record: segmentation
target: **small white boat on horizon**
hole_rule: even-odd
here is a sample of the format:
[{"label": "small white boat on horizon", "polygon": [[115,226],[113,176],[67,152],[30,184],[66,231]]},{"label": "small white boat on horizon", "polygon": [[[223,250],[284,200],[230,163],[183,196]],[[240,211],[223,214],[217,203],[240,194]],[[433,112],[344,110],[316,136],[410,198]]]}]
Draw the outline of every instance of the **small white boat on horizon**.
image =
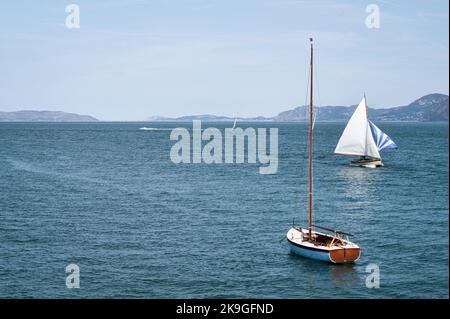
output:
[{"label": "small white boat on horizon", "polygon": [[139,128],[139,130],[150,131],[164,131],[173,130],[180,129],[178,128],[164,128],[148,127],[143,127]]}]

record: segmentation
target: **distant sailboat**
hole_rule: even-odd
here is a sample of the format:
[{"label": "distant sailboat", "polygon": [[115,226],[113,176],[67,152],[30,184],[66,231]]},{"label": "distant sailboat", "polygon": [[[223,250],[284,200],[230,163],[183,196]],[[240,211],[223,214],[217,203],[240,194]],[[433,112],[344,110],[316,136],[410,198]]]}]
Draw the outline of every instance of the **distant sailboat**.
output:
[{"label": "distant sailboat", "polygon": [[232,129],[235,129],[237,121],[237,118],[235,118]]},{"label": "distant sailboat", "polygon": [[338,143],[334,151],[335,154],[342,155],[360,156],[360,158],[351,161],[351,165],[373,168],[383,166],[383,165],[379,151],[396,148],[397,146],[388,135],[384,133],[372,122],[368,119],[367,104],[365,95],[354,112],[342,134]]},{"label": "distant sailboat", "polygon": [[[303,228],[299,227],[294,224],[287,233],[286,237],[292,252],[307,258],[334,263],[342,263],[353,262],[359,259],[361,251],[359,246],[349,241],[348,237],[353,235],[348,233],[312,224],[313,208],[313,135],[314,116],[313,93],[313,44],[311,38],[311,55],[310,74],[311,78],[310,82],[311,88],[310,87],[309,138],[309,207],[309,223],[308,228]],[[316,231],[315,228],[330,232],[332,235]]]}]

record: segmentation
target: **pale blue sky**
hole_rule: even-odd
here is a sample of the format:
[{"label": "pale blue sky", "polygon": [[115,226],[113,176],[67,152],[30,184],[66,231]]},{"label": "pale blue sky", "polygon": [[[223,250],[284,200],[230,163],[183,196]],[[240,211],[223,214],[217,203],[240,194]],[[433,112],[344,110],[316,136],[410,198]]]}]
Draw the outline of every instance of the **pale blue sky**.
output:
[{"label": "pale blue sky", "polygon": [[[369,104],[374,107],[404,105],[425,94],[435,92],[448,94],[449,79],[448,0],[383,1],[221,0],[168,0],[30,1],[17,1],[2,1],[0,8],[0,111],[12,111],[21,109],[58,110],[92,115],[103,120],[143,120],[152,115],[175,116],[206,113],[233,116],[271,116],[305,102],[308,61],[308,37],[314,36],[317,55],[317,74],[321,105],[348,105],[358,103],[363,93],[367,93]],[[366,5],[376,3],[381,9],[380,29],[369,29],[365,27]],[[75,3],[80,6],[81,29],[66,29],[66,4]]]}]

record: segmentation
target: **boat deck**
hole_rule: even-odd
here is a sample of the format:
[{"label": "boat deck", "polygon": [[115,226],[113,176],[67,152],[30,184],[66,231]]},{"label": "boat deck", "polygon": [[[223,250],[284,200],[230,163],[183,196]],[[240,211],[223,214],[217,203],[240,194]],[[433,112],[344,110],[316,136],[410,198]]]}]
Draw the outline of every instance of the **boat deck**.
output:
[{"label": "boat deck", "polygon": [[309,234],[307,229],[295,228],[291,228],[287,235],[288,240],[294,243],[305,247],[309,247],[322,250],[332,250],[346,248],[359,248],[357,245],[345,239],[322,233],[315,231],[312,232],[312,240],[309,239]]}]

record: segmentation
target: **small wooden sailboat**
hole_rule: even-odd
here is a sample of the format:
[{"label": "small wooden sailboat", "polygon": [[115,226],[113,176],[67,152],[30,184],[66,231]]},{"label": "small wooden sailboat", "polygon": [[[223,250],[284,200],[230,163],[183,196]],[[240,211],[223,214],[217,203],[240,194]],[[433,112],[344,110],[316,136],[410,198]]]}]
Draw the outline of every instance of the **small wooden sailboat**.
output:
[{"label": "small wooden sailboat", "polygon": [[372,122],[368,119],[367,102],[365,94],[364,96],[354,112],[342,134],[334,152],[335,154],[342,155],[360,156],[359,158],[351,161],[351,165],[373,168],[384,166],[383,165],[379,151],[396,148],[397,146],[388,135],[384,133]]},{"label": "small wooden sailboat", "polygon": [[[313,90],[313,40],[310,39],[311,44],[310,77],[311,75],[310,86],[310,108],[309,131],[309,224],[307,229],[299,227],[294,224],[287,233],[286,237],[292,252],[307,258],[334,263],[342,263],[353,262],[359,259],[361,250],[359,246],[349,241],[348,238],[353,235],[348,233],[312,224],[313,206],[313,151],[313,127],[314,121]],[[332,234],[315,231],[316,228],[326,231]]]}]

